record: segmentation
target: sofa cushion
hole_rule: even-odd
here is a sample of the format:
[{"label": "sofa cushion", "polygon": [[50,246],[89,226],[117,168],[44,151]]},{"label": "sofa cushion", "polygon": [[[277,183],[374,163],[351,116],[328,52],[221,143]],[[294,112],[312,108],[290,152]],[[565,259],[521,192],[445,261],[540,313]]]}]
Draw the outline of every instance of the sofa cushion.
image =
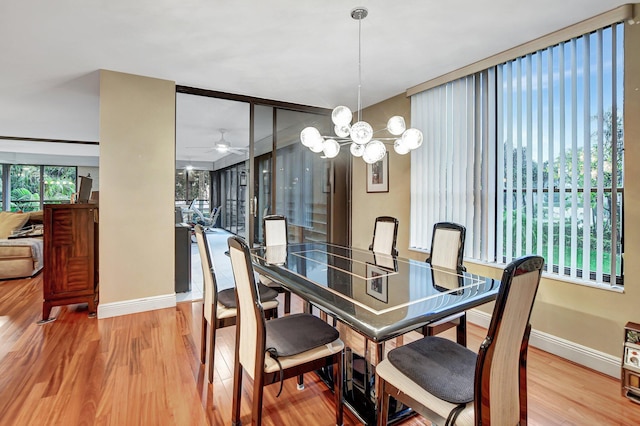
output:
[{"label": "sofa cushion", "polygon": [[42,269],[43,265],[43,238],[21,238],[19,239],[0,239],[0,280],[11,278],[29,277],[32,276]]},{"label": "sofa cushion", "polygon": [[39,210],[37,211],[31,212],[29,213],[29,217],[28,224],[42,224],[44,219],[44,214],[43,210]]},{"label": "sofa cushion", "polygon": [[31,277],[37,273],[42,268],[34,268],[34,260],[30,257],[28,258],[0,258],[0,280]]},{"label": "sofa cushion", "polygon": [[15,213],[2,211],[0,214],[0,239],[5,239],[10,236],[12,231],[21,229],[25,224],[29,218],[29,214],[21,213]]},{"label": "sofa cushion", "polygon": [[32,259],[33,257],[32,249],[30,245],[23,245],[21,246],[0,246],[0,259],[21,258],[27,258]]}]

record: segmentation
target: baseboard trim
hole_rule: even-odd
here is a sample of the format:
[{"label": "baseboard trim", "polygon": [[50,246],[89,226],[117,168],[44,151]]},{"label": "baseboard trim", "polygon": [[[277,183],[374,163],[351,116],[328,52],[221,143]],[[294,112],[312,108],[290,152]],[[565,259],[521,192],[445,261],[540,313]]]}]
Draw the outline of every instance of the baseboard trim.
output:
[{"label": "baseboard trim", "polygon": [[110,303],[100,303],[98,306],[97,315],[99,319],[107,318],[131,314],[166,308],[175,307],[176,305],[176,293],[164,295],[123,301]]},{"label": "baseboard trim", "polygon": [[[538,331],[534,329],[531,333],[530,340],[530,345],[537,348],[561,357],[586,367],[616,378],[620,378],[621,372],[621,358],[560,338],[544,332]],[[476,310],[471,310],[467,312],[467,321],[483,327],[488,328],[491,318],[491,314]]]}]

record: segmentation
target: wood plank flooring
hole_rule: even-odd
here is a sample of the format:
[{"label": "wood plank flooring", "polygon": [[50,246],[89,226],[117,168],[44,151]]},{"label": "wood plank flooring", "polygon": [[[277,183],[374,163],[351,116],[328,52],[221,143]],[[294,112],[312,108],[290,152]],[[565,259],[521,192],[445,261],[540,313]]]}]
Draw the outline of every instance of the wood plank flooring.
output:
[{"label": "wood plank flooring", "polygon": [[[213,386],[206,383],[205,372],[199,362],[201,303],[181,303],[175,308],[101,320],[88,318],[85,305],[73,305],[53,309],[57,321],[41,326],[35,324],[41,317],[42,279],[42,274],[32,279],[0,281],[0,425],[230,425],[234,339],[234,326],[219,330],[216,348],[216,368]],[[536,349],[529,349],[529,425],[640,425],[640,406],[621,397],[619,380],[605,376]],[[334,406],[330,392],[312,375],[305,375],[305,391],[297,391],[294,379],[287,381],[281,396],[276,398],[277,386],[266,387],[263,414],[264,425],[333,425]],[[248,424],[250,413],[250,385],[245,379],[241,420]],[[469,329],[469,346],[476,350],[486,330],[472,325]],[[361,424],[345,409],[345,426]],[[429,423],[419,418],[411,418],[402,425],[425,425]],[[300,311],[300,301],[294,298],[293,311]],[[405,337],[405,342],[415,339],[417,335]]]}]

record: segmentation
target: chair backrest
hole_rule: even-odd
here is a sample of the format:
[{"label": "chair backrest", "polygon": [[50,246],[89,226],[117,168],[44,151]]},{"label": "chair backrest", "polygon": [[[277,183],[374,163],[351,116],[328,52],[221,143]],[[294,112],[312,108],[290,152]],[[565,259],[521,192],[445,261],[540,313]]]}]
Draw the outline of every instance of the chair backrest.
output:
[{"label": "chair backrest", "polygon": [[466,228],[459,224],[448,222],[441,222],[435,224],[433,228],[432,241],[430,255],[426,261],[433,266],[461,271],[465,270],[463,263],[463,257]]},{"label": "chair backrest", "polygon": [[287,260],[288,251],[287,250],[287,246],[283,245],[274,245],[270,246],[267,246],[265,252],[265,259],[267,263],[272,264],[278,265],[282,265],[286,264]]},{"label": "chair backrest", "polygon": [[264,353],[266,337],[266,330],[264,312],[259,299],[248,246],[242,238],[233,235],[228,241],[231,264],[236,286],[238,313],[237,311],[236,334],[236,358],[242,365],[245,370],[253,379],[263,372],[264,364]]},{"label": "chair backrest", "polygon": [[495,305],[487,336],[481,345],[478,355],[475,376],[475,408],[476,424],[504,424],[514,425],[519,423],[521,415],[520,411],[522,394],[520,390],[521,381],[526,381],[526,374],[521,375],[526,364],[526,354],[530,329],[529,321],[540,279],[544,258],[537,256],[525,256],[510,263],[503,272],[500,289]]},{"label": "chair backrest", "polygon": [[210,221],[210,226],[215,226],[215,224],[220,214],[221,210],[221,206],[219,206],[210,211],[210,218],[209,223]]},{"label": "chair backrest", "polygon": [[397,234],[399,221],[395,218],[387,216],[381,216],[376,218],[375,222],[372,242],[369,249],[377,253],[392,255],[396,256],[398,253],[396,246]]},{"label": "chair backrest", "polygon": [[288,241],[287,220],[285,216],[279,215],[268,215],[263,217],[263,226],[265,237],[265,246],[287,245]]},{"label": "chair backrest", "polygon": [[208,323],[211,324],[215,320],[215,316],[217,305],[217,285],[209,246],[203,227],[200,225],[195,225],[194,230],[200,256],[203,276],[204,292],[204,315]]},{"label": "chair backrest", "polygon": [[192,222],[198,224],[207,225],[207,220],[203,214],[197,207],[193,206],[191,209],[195,217],[192,217]]}]

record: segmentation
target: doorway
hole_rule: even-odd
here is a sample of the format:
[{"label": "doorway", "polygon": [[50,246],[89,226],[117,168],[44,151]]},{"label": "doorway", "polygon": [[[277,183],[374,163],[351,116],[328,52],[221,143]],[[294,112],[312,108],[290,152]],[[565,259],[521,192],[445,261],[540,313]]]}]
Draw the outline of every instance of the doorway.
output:
[{"label": "doorway", "polygon": [[266,214],[281,214],[287,216],[290,227],[289,241],[332,241],[336,235],[348,235],[349,212],[348,205],[350,186],[346,180],[338,182],[333,177],[349,175],[349,162],[325,159],[302,146],[299,137],[302,128],[315,125],[324,134],[333,134],[329,109],[319,108],[181,86],[177,86],[176,107],[176,170],[189,166],[210,175],[208,205],[210,209],[221,205],[216,228],[241,236],[253,244],[260,244],[265,240],[261,221]]}]

